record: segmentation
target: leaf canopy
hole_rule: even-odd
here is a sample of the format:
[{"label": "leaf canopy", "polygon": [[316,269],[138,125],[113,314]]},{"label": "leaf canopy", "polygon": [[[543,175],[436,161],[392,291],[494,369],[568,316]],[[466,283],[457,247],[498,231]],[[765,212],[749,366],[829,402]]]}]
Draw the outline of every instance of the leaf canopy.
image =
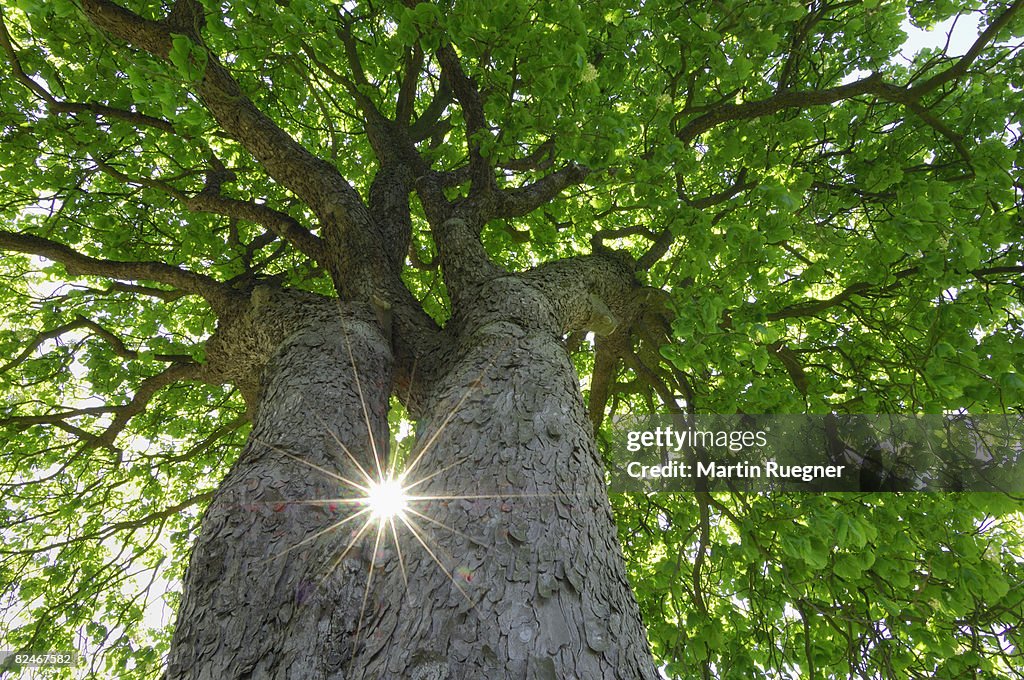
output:
[{"label": "leaf canopy", "polygon": [[[95,676],[155,678],[169,638],[166,621],[147,616],[162,600],[171,610],[200,512],[240,448],[249,425],[241,394],[203,373],[220,290],[243,290],[259,279],[334,295],[331,274],[310,254],[324,218],[299,185],[249,145],[216,105],[260,111],[286,137],[335,170],[365,201],[388,156],[375,137],[384,121],[402,130],[450,202],[470,197],[483,177],[508,199],[486,216],[480,239],[493,262],[514,271],[585,253],[618,251],[635,263],[652,303],[603,336],[569,335],[595,426],[610,412],[884,413],[1019,412],[1024,398],[1024,237],[1021,134],[1024,15],[1020,2],[645,2],[400,2],[346,3],[306,0],[123,2],[140,20],[134,42],[109,29],[106,0],[10,0],[0,10],[0,218],[0,489],[0,638],[7,649],[89,649]],[[669,677],[1020,677],[1024,551],[1019,503],[981,495],[760,497],[698,495],[616,497],[623,544],[656,658]],[[443,324],[452,304],[426,199],[413,192],[403,282],[428,315]],[[913,48],[907,34],[952,20],[978,26],[964,46]],[[221,68],[238,89],[221,102],[210,93]]]}]

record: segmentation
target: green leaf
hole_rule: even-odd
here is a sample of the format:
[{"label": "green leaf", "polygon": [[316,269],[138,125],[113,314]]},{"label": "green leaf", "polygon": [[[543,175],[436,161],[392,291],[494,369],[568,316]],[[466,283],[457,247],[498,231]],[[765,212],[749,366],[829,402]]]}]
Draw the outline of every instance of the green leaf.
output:
[{"label": "green leaf", "polygon": [[208,54],[202,46],[195,43],[186,35],[178,34],[172,34],[172,47],[169,53],[168,58],[175,67],[180,76],[186,81],[191,82],[201,80],[206,69]]}]

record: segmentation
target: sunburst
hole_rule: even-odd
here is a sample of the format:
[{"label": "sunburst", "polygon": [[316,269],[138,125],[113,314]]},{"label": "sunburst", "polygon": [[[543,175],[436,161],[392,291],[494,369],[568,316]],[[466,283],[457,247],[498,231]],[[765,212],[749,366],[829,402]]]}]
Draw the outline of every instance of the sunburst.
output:
[{"label": "sunburst", "polygon": [[277,559],[298,548],[351,524],[349,536],[338,556],[330,562],[320,582],[324,582],[362,540],[373,541],[369,567],[352,648],[358,647],[372,584],[382,556],[382,545],[391,542],[405,589],[409,586],[402,536],[410,536],[425,552],[466,600],[471,609],[475,609],[474,599],[464,586],[472,580],[472,575],[444,550],[428,529],[432,525],[450,534],[465,536],[460,531],[429,515],[430,502],[437,501],[554,497],[550,494],[507,494],[421,495],[413,493],[415,489],[465,461],[461,458],[426,475],[415,475],[416,468],[437,443],[452,420],[472,393],[482,385],[484,376],[508,344],[501,345],[429,437],[423,440],[418,452],[399,469],[398,457],[392,455],[390,461],[384,461],[382,450],[375,441],[369,409],[366,403],[348,335],[343,335],[368,437],[373,463],[368,470],[325,422],[321,423],[350,465],[344,466],[355,471],[355,480],[267,443],[262,444],[327,476],[340,484],[343,495],[336,498],[298,500],[303,504],[351,507],[352,513],[279,552],[269,559]]},{"label": "sunburst", "polygon": [[372,481],[368,487],[365,496],[362,500],[370,512],[370,517],[380,522],[385,522],[401,518],[409,508],[410,497],[400,478],[389,476],[383,479]]}]

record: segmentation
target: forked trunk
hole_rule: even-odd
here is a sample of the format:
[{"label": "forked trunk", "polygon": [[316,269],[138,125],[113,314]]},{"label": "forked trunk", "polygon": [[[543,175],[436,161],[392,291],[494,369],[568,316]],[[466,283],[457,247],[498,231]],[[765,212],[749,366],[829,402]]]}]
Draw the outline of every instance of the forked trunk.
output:
[{"label": "forked trunk", "polygon": [[427,401],[405,483],[412,500],[403,518],[379,531],[374,519],[351,549],[349,543],[367,519],[366,513],[330,530],[361,508],[341,503],[310,503],[354,494],[328,472],[359,481],[349,454],[374,475],[374,449],[385,442],[390,356],[379,330],[369,321],[334,317],[299,323],[278,349],[264,374],[264,386],[250,441],[207,512],[189,569],[171,654],[169,678],[323,679],[566,678],[657,679],[624,569],[598,457],[573,367],[557,335],[529,324],[481,318],[463,322]]}]

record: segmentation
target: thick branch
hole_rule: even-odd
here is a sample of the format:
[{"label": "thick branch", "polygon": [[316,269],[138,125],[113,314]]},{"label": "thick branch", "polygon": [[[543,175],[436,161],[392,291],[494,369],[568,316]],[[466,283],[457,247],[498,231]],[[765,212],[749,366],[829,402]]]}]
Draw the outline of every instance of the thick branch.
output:
[{"label": "thick branch", "polygon": [[204,191],[184,200],[184,204],[189,210],[207,212],[240,219],[262,226],[272,233],[288,241],[300,251],[315,261],[322,262],[324,257],[323,242],[288,214],[273,209],[266,205],[231,198],[218,194]]},{"label": "thick branch", "polygon": [[417,187],[432,226],[447,284],[452,291],[497,274],[499,270],[490,259],[480,240],[480,233],[488,220],[498,217],[512,218],[528,214],[537,208],[550,202],[565,188],[581,182],[590,172],[587,168],[574,164],[550,174],[525,187],[502,191],[471,192],[469,197],[454,205],[454,218],[448,218],[448,204],[438,183],[441,177],[421,177]]},{"label": "thick branch", "polygon": [[993,276],[1009,274],[1024,274],[1024,265],[1009,265],[1005,266],[996,266],[983,268],[972,270],[972,274],[978,278],[983,279],[987,276]]},{"label": "thick branch", "polygon": [[592,372],[587,408],[589,419],[595,431],[599,429],[604,418],[608,402],[616,382],[616,369],[622,356],[629,351],[631,342],[630,328],[619,328],[611,335],[594,338],[594,368]]},{"label": "thick branch", "polygon": [[814,106],[828,105],[858,96],[870,94],[887,101],[904,104],[915,104],[925,95],[943,85],[965,75],[967,70],[985,48],[1024,5],[1024,0],[1017,0],[1009,8],[987,27],[964,56],[948,69],[913,87],[903,87],[883,82],[880,74],[875,73],[851,83],[822,90],[794,91],[783,89],[766,99],[738,104],[725,103],[714,106],[711,110],[686,124],[677,134],[679,139],[688,143],[705,132],[723,123],[751,119],[769,115],[788,109],[804,109]]},{"label": "thick branch", "polygon": [[778,357],[782,363],[788,374],[792,383],[803,396],[807,396],[809,382],[806,373],[795,352],[785,344],[781,342],[777,342],[767,346],[767,349]]},{"label": "thick branch", "polygon": [[384,239],[388,246],[382,253],[396,275],[400,275],[412,236],[412,221],[409,198],[413,180],[413,170],[408,164],[396,163],[383,167],[375,176],[370,188],[369,201],[370,210],[376,217]]},{"label": "thick branch", "polygon": [[40,256],[63,265],[69,274],[101,277],[126,280],[147,280],[167,284],[184,291],[202,296],[218,314],[230,312],[235,304],[235,294],[228,286],[209,277],[161,262],[130,262],[103,260],[84,255],[65,245],[32,234],[17,234],[0,229],[0,250],[5,250]]},{"label": "thick branch", "polygon": [[433,98],[424,111],[408,128],[408,133],[411,140],[417,143],[422,141],[433,135],[439,127],[439,122],[443,113],[452,100],[452,92],[448,80],[442,77],[439,84],[438,89]]},{"label": "thick branch", "polygon": [[576,164],[572,164],[545,176],[535,182],[522,187],[498,192],[488,201],[489,207],[484,216],[486,220],[495,217],[513,218],[523,216],[552,201],[566,188],[580,183],[591,173],[588,168]]},{"label": "thick branch", "polygon": [[424,63],[424,53],[417,42],[411,50],[407,50],[403,77],[396,106],[396,120],[400,125],[407,126],[411,120],[413,115],[416,96],[416,89],[418,84],[420,72]]},{"label": "thick branch", "polygon": [[[352,213],[364,213],[365,209],[357,193],[332,165],[314,155],[298,143],[247,98],[234,79],[213,54],[209,54],[203,78],[194,87],[196,94],[226,132],[241,143],[263,166],[272,177],[291,190],[319,214],[340,213],[347,225],[359,221],[352,218]],[[101,31],[168,61],[172,46],[172,26],[168,23],[148,20],[108,0],[82,0],[81,5],[87,17]],[[196,44],[201,43],[197,32],[189,36]]]},{"label": "thick branch", "polygon": [[637,284],[634,278],[633,262],[623,253],[608,250],[590,255],[562,259],[543,264],[521,275],[527,281],[545,294],[561,324],[563,333],[581,330],[593,331],[600,335],[609,335],[619,327],[623,319],[629,318],[635,310]]},{"label": "thick branch", "polygon": [[455,50],[449,43],[440,47],[437,54],[444,78],[451,83],[452,90],[461,107],[465,124],[470,170],[472,178],[473,193],[485,193],[491,189],[494,181],[489,163],[483,157],[480,150],[480,135],[488,134],[482,99],[476,83],[465,74]]}]

